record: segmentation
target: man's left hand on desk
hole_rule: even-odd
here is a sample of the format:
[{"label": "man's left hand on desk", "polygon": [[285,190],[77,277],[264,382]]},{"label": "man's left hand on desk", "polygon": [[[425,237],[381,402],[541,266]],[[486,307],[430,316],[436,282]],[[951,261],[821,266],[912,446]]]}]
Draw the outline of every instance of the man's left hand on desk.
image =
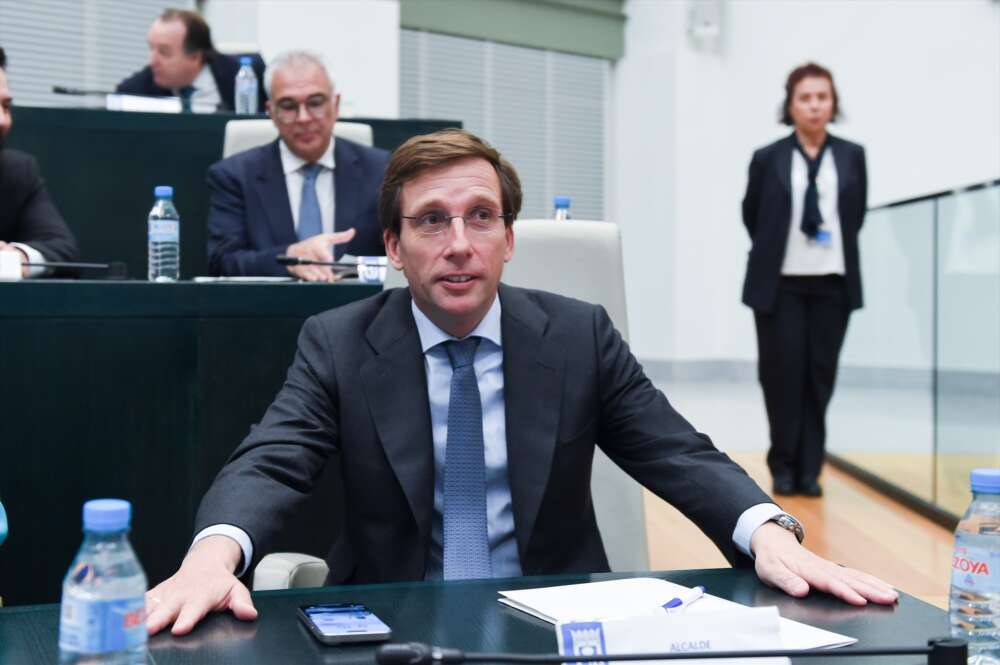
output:
[{"label": "man's left hand on desk", "polygon": [[799,544],[794,535],[774,523],[766,523],[755,531],[751,540],[751,548],[755,556],[755,569],[760,580],[770,586],[776,587],[795,597],[804,597],[813,588],[829,593],[852,605],[864,605],[870,602],[881,604],[892,604],[898,601],[898,593],[888,584],[875,576],[847,567],[836,564],[820,557]]}]

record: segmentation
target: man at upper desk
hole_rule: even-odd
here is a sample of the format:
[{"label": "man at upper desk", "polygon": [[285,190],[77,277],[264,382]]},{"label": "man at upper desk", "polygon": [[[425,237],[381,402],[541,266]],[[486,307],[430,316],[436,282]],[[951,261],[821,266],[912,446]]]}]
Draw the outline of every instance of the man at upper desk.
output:
[{"label": "man at upper desk", "polygon": [[176,635],[189,631],[208,611],[230,609],[242,620],[257,616],[247,589],[236,579],[256,563],[295,506],[313,488],[328,457],[339,455],[345,498],[345,523],[329,555],[329,584],[607,571],[608,565],[590,499],[590,470],[596,444],[637,480],[689,516],[734,564],[755,565],[760,579],[798,597],[817,587],[854,604],[895,602],[898,594],[880,579],[821,559],[798,544],[796,526],[742,470],[686,422],[646,377],[602,307],[548,293],[500,285],[503,264],[513,255],[521,191],[516,171],[492,147],[460,129],[410,139],[393,154],[380,194],[379,210],[389,262],[404,272],[410,284],[311,318],[305,323],[287,380],[261,422],[240,445],[207,492],[197,515],[195,540],[177,574],[147,592],[148,628],[153,633],[171,624]]},{"label": "man at upper desk", "polygon": [[26,278],[44,275],[46,268],[28,266],[23,264],[50,261],[74,261],[78,259],[77,247],[73,236],[48,193],[40,176],[38,164],[30,154],[4,147],[5,138],[12,125],[11,105],[12,97],[7,81],[5,52],[0,47],[0,251],[17,253],[22,263],[22,276]]},{"label": "man at upper desk", "polygon": [[270,100],[266,108],[280,136],[276,141],[236,154],[213,165],[208,172],[210,207],[208,222],[209,272],[214,275],[293,276],[309,281],[331,281],[334,275],[329,267],[303,265],[285,268],[275,258],[281,254],[328,262],[345,253],[361,256],[384,255],[376,208],[378,189],[389,157],[387,152],[331,135],[338,116],[339,96],[320,57],[305,51],[291,51],[278,56],[269,66],[264,77]]},{"label": "man at upper desk", "polygon": [[[179,96],[186,111],[194,107],[232,111],[235,107],[235,78],[240,66],[238,58],[220,53],[214,49],[209,26],[198,13],[186,10],[166,9],[152,24],[147,35],[149,54],[149,65],[120,82],[116,88],[118,93],[159,97]],[[263,62],[259,56],[252,56],[252,65],[260,82],[263,74]],[[259,107],[263,107],[266,100],[264,90],[259,90]]]}]

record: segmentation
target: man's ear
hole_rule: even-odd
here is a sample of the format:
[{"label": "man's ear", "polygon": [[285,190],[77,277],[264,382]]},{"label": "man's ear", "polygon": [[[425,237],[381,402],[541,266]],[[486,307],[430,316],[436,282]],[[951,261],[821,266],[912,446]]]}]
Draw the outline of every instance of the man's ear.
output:
[{"label": "man's ear", "polygon": [[403,270],[403,265],[400,255],[399,248],[399,236],[390,230],[383,231],[383,241],[389,261],[396,270]]}]

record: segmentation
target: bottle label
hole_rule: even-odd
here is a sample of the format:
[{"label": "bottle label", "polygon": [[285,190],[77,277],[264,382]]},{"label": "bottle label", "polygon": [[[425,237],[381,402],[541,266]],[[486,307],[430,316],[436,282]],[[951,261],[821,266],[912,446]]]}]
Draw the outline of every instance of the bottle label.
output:
[{"label": "bottle label", "polygon": [[982,540],[977,536],[959,531],[956,535],[953,558],[952,581],[952,586],[981,593],[994,593],[1000,591],[1000,550],[993,550],[981,546]]},{"label": "bottle label", "polygon": [[61,608],[59,640],[59,648],[64,651],[79,653],[104,653],[128,650],[141,646],[148,641],[145,623],[145,602],[143,597],[99,601],[63,596]]},{"label": "bottle label", "polygon": [[179,222],[176,220],[149,220],[149,242],[177,242],[179,238]]}]

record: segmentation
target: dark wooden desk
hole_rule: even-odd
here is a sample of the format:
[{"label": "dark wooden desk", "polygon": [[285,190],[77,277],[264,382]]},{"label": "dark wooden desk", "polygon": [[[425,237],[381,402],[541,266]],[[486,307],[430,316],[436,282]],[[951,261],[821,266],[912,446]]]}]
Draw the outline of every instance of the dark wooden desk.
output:
[{"label": "dark wooden desk", "polygon": [[[208,193],[205,179],[208,167],[222,157],[225,123],[238,117],[231,114],[173,114],[109,112],[105,110],[17,107],[14,112],[16,122],[6,141],[9,146],[27,151],[36,157],[49,190],[77,239],[83,261],[125,261],[131,278],[146,278],[147,217],[156,185],[172,185],[181,219],[181,275],[186,279],[207,274],[206,228],[208,208]],[[374,146],[392,151],[410,136],[462,125],[458,121],[350,118],[372,126]]]},{"label": "dark wooden desk", "polygon": [[[253,596],[260,615],[255,623],[242,623],[225,614],[210,617],[190,635],[178,638],[163,633],[150,639],[150,650],[156,665],[203,664],[331,663],[344,664],[373,663],[374,646],[326,647],[314,640],[296,618],[295,608],[302,603],[362,601],[393,628],[395,641],[417,641],[473,651],[555,652],[556,640],[552,625],[495,602],[497,589],[524,588],[611,578],[622,575],[597,575],[524,578],[467,582],[391,584],[257,593]],[[860,639],[856,647],[924,646],[928,638],[948,635],[946,612],[904,595],[897,607],[853,608],[822,594],[798,601],[761,585],[751,570],[718,569],[655,574],[686,585],[705,584],[711,593],[751,606],[778,605],[781,615]],[[58,605],[0,610],[0,663],[53,663],[57,652]],[[924,665],[926,658],[906,656],[889,658],[825,659],[800,659],[800,665],[857,665],[877,662],[883,665]]]},{"label": "dark wooden desk", "polygon": [[[175,570],[189,543],[197,503],[232,450],[258,421],[280,387],[292,359],[299,329],[307,316],[377,293],[381,287],[358,284],[338,285],[39,281],[0,285],[0,495],[9,515],[10,536],[0,550],[0,594],[7,605],[58,601],[62,578],[81,542],[81,507],[86,499],[111,496],[132,500],[134,508],[132,541],[150,579],[159,582]],[[338,483],[325,482],[297,522],[288,527],[289,540],[278,547],[324,555],[340,523]],[[331,463],[326,473],[339,473],[339,465]]]}]

